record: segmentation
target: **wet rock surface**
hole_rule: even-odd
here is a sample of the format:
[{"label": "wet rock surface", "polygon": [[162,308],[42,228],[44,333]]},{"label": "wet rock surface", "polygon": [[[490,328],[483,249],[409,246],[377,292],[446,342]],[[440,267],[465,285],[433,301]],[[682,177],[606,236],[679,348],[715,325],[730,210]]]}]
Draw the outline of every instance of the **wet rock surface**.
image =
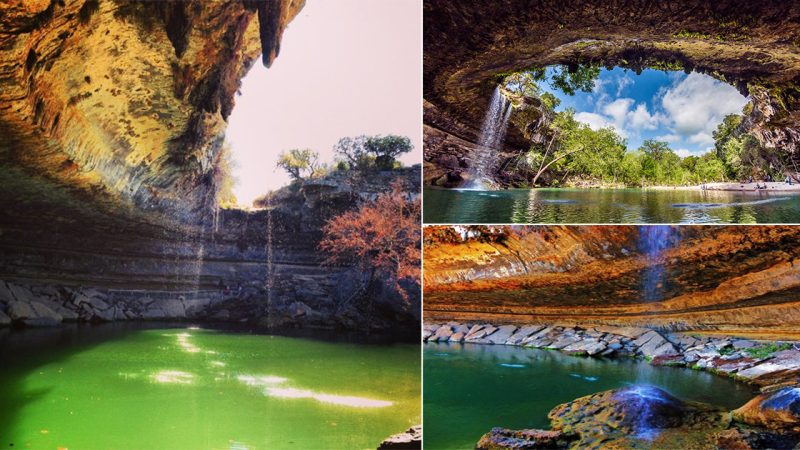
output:
[{"label": "wet rock surface", "polygon": [[685,402],[660,389],[650,386],[634,386],[586,396],[556,407],[548,414],[552,427],[556,430],[579,436],[572,448],[635,447],[640,442],[639,446],[657,448],[675,447],[679,442],[689,448],[706,441],[713,432],[727,428],[728,420],[724,410],[700,403]]},{"label": "wet rock surface", "polygon": [[422,448],[422,425],[418,425],[408,429],[407,431],[392,436],[383,441],[378,447],[378,450],[417,450]]},{"label": "wet rock surface", "polygon": [[481,437],[475,448],[479,450],[514,449],[543,449],[566,448],[570,441],[574,440],[575,436],[564,433],[560,431],[532,429],[512,430],[504,428],[496,427]]},{"label": "wet rock surface", "polygon": [[[452,345],[472,344],[517,346],[558,350],[582,357],[630,357],[645,358],[653,365],[683,366],[704,370],[752,384],[763,392],[745,405],[731,413],[711,405],[682,401],[653,386],[636,386],[594,394],[554,408],[549,415],[553,430],[514,430],[494,428],[481,438],[476,448],[496,449],[507,448],[640,448],[759,449],[766,448],[791,449],[800,443],[800,379],[796,368],[800,361],[800,342],[757,340],[661,331],[639,327],[624,327],[571,324],[526,324],[512,325],[450,321],[446,323],[425,322],[422,341],[435,342],[431,338],[443,330],[436,342],[448,342]],[[474,337],[470,340],[452,339],[452,330],[466,330]],[[670,350],[654,356],[652,350],[665,347]]]},{"label": "wet rock surface", "polygon": [[773,392],[759,395],[743,406],[733,412],[734,419],[747,424],[764,427],[773,430],[785,430],[800,433],[800,387],[785,387]]},{"label": "wet rock surface", "polygon": [[[450,321],[446,324],[426,322],[424,326],[423,342],[448,342],[454,344],[464,343],[494,345],[507,345],[563,351],[576,356],[605,357],[634,357],[646,359],[653,365],[672,366],[684,366],[700,370],[705,370],[752,384],[766,391],[786,385],[800,385],[800,342],[739,339],[662,331],[633,327],[600,326],[583,324],[555,325],[493,325],[485,322],[475,323]],[[469,330],[464,339],[452,330]]]}]

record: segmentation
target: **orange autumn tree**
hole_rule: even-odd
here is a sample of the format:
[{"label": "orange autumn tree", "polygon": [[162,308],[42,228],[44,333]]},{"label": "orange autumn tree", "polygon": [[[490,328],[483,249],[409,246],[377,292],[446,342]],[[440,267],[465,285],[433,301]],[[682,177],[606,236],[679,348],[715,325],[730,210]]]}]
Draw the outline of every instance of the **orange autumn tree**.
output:
[{"label": "orange autumn tree", "polygon": [[404,190],[401,182],[396,181],[391,186],[389,191],[381,194],[374,200],[361,206],[357,210],[348,211],[331,219],[323,228],[324,235],[319,247],[329,255],[324,264],[333,265],[354,265],[369,275],[364,290],[364,295],[370,295],[375,281],[379,279],[391,282],[407,304],[408,296],[399,283],[404,279],[418,281],[420,276],[420,202]]}]

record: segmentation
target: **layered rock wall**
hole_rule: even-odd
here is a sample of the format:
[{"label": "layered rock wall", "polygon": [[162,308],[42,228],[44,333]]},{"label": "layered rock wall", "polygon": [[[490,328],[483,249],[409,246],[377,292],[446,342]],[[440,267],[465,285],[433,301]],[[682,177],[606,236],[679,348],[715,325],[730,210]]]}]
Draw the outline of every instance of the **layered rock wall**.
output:
[{"label": "layered rock wall", "polygon": [[[646,326],[670,330],[724,330],[729,332],[796,335],[800,319],[800,251],[796,244],[800,231],[790,226],[719,227],[715,226],[644,227],[622,226],[550,226],[509,229],[508,237],[499,241],[436,242],[430,239],[426,243],[424,255],[425,318],[429,320],[485,320],[506,323],[548,322]],[[653,245],[660,246],[658,252],[649,252]]]}]

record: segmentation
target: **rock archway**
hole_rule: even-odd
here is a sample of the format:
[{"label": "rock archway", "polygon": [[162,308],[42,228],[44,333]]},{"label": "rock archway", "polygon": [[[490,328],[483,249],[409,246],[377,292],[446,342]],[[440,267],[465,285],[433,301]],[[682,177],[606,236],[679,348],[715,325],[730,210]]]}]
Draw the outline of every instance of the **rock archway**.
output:
[{"label": "rock archway", "polygon": [[[661,1],[538,1],[506,0],[490,3],[429,0],[424,3],[424,39],[425,157],[429,170],[426,182],[448,172],[447,165],[469,158],[477,138],[487,103],[497,82],[503,75],[528,68],[558,64],[571,65],[591,63],[611,68],[617,66],[638,71],[648,68],[702,72],[731,84],[752,99],[753,110],[741,125],[764,145],[791,153],[795,159],[800,157],[800,6],[795,2],[741,1],[734,0],[711,2],[697,0]],[[505,152],[527,148],[527,141],[518,127],[511,127],[506,138]]]}]

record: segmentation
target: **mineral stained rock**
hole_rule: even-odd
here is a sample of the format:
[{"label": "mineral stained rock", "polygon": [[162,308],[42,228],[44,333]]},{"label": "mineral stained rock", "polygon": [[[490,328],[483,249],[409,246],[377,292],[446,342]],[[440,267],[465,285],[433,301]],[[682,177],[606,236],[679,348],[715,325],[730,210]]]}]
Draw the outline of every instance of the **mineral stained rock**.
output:
[{"label": "mineral stained rock", "polygon": [[732,413],[735,420],[751,425],[759,426],[774,430],[779,430],[800,432],[800,387],[785,387],[774,392],[760,395]]},{"label": "mineral stained rock", "polygon": [[55,181],[111,205],[129,204],[149,209],[173,209],[183,212],[196,212],[214,204],[214,177],[226,124],[240,80],[262,52],[267,65],[277,56],[282,31],[303,6],[304,0],[198,1],[146,2],[119,0],[26,1],[14,0],[0,4],[0,164]]},{"label": "mineral stained rock", "polygon": [[[592,63],[611,68],[618,66],[638,71],[650,68],[701,72],[725,81],[751,97],[753,108],[743,126],[765,145],[791,153],[794,160],[800,160],[800,50],[796,43],[800,32],[800,4],[793,2],[730,0],[710,2],[699,0],[636,2],[617,0],[600,2],[585,0],[566,2],[530,2],[523,0],[502,0],[489,3],[452,0],[429,0],[424,2],[424,128],[426,183],[451,187],[459,184],[471,163],[487,105],[494,89],[502,75],[529,68],[560,64],[570,65]],[[528,149],[531,136],[537,133],[530,120],[515,120],[513,113],[505,143],[497,152],[497,164],[491,170],[503,182],[502,165],[514,154]]]},{"label": "mineral stained rock", "polygon": [[[426,227],[424,260],[425,320],[505,324],[565,324],[574,323],[639,327],[670,330],[711,330],[797,337],[800,321],[800,249],[796,244],[800,231],[792,226],[714,227],[670,227],[664,237],[668,241],[664,250],[655,254],[648,253],[643,245],[647,238],[639,227],[621,226],[549,226],[545,227],[508,227],[502,239],[456,239],[444,228]],[[653,334],[643,335],[644,330],[635,336],[648,356],[657,357],[674,353],[673,345],[659,337],[649,342]],[[642,295],[645,279],[658,286],[659,297],[645,301]]]}]

